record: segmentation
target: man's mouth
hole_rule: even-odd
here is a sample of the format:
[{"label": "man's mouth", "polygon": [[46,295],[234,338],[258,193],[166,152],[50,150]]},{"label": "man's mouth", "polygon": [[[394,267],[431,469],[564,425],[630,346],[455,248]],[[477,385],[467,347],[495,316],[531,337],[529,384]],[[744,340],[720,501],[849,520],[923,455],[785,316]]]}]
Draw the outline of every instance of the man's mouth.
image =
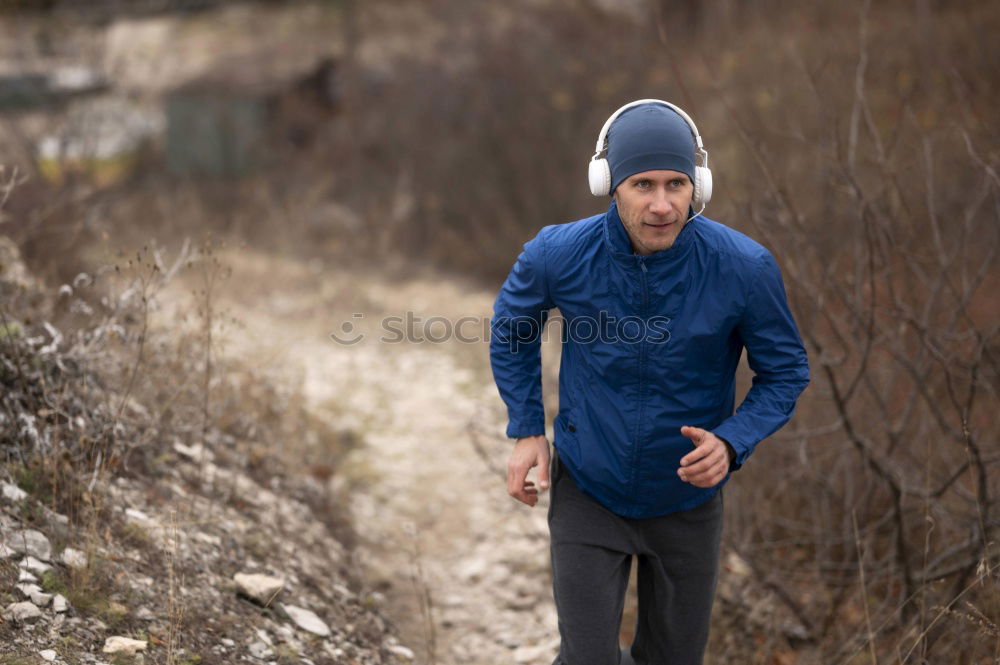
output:
[{"label": "man's mouth", "polygon": [[650,226],[657,228],[663,228],[669,226],[674,222],[668,221],[663,221],[661,222],[644,222],[645,225]]}]

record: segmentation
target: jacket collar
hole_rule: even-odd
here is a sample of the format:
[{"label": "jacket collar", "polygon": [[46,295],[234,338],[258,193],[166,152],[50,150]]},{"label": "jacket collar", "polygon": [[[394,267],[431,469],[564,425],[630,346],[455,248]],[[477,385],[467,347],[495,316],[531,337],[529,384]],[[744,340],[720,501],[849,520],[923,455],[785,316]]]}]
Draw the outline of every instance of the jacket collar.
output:
[{"label": "jacket collar", "polygon": [[[608,211],[605,216],[604,233],[606,245],[611,253],[617,258],[633,260],[636,255],[632,247],[630,239],[619,215],[616,202],[612,199]],[[661,259],[673,258],[685,253],[685,249],[691,244],[696,234],[694,226],[699,219],[700,215],[687,222],[670,248],[656,252],[646,257],[646,261],[657,261]]]}]

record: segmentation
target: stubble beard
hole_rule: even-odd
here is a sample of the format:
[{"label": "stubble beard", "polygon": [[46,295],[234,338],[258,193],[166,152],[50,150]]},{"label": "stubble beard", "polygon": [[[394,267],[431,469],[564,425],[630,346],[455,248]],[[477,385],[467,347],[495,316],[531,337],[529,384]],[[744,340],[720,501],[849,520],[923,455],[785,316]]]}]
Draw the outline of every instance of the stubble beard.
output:
[{"label": "stubble beard", "polygon": [[652,227],[645,226],[641,217],[625,224],[634,250],[640,254],[649,254],[668,249],[672,247],[687,221],[683,219],[679,219],[671,223],[668,228],[676,228],[676,232],[664,237],[643,238],[643,233],[657,233]]}]

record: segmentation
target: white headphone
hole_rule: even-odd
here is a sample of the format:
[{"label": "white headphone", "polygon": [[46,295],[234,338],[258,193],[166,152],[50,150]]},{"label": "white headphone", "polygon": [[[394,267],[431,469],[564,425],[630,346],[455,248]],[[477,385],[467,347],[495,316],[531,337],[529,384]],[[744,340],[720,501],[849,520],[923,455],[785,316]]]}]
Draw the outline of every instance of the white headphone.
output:
[{"label": "white headphone", "polygon": [[588,174],[591,193],[596,196],[606,196],[610,194],[611,182],[611,171],[607,158],[601,155],[607,151],[607,134],[611,125],[618,116],[629,108],[649,103],[661,104],[673,110],[685,120],[693,136],[696,147],[695,155],[701,157],[701,165],[696,165],[693,180],[694,191],[691,205],[702,210],[711,199],[713,179],[711,171],[708,167],[708,155],[696,126],[690,117],[680,108],[666,101],[655,99],[643,99],[628,103],[617,110],[608,118],[601,130],[596,143],[596,151],[589,164]]}]

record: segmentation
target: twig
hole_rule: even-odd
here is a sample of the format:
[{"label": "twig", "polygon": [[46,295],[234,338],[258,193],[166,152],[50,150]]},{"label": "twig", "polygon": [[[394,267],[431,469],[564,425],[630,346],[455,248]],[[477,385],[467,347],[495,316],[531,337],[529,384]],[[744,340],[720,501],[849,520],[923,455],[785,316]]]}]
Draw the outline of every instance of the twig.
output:
[{"label": "twig", "polygon": [[424,630],[426,638],[426,653],[428,665],[437,665],[437,643],[436,628],[434,620],[434,607],[433,600],[422,564],[422,552],[419,539],[420,533],[416,523],[406,523],[403,530],[410,536],[413,547],[411,563],[412,563],[411,578],[417,593],[420,612],[424,623]]},{"label": "twig", "polygon": [[864,561],[860,538],[858,535],[858,529],[856,513],[852,511],[852,523],[855,535],[855,541],[857,552],[858,567],[862,599],[868,636],[868,644],[870,648],[872,663],[878,665],[878,657],[875,649],[874,634],[872,627],[867,595],[868,595],[865,577]]}]

